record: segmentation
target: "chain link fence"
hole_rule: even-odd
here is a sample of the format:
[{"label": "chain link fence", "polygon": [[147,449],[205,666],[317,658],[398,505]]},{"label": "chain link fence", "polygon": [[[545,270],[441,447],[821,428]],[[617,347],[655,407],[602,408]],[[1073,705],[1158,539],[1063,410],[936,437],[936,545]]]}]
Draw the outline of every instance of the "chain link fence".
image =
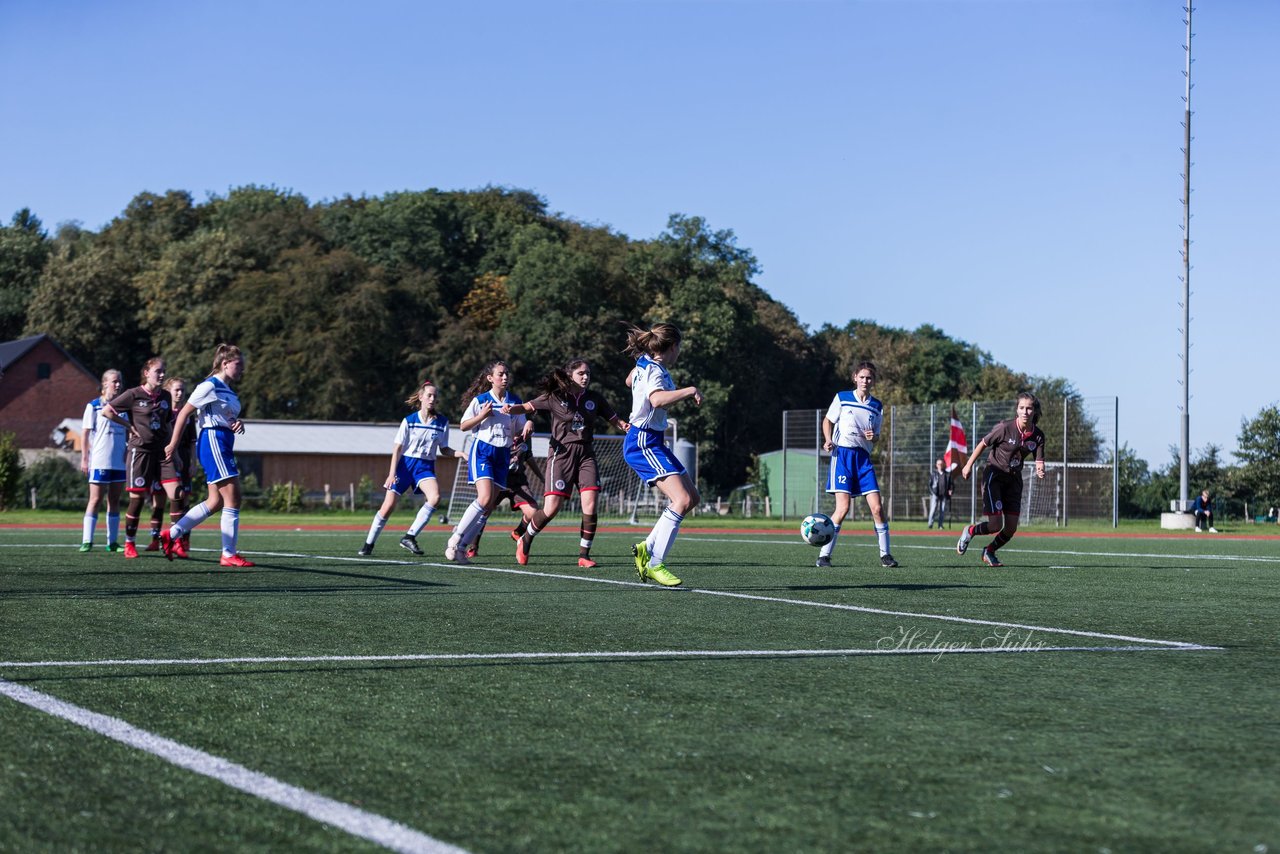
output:
[{"label": "chain link fence", "polygon": [[[1042,399],[1042,416],[1038,426],[1046,433],[1046,476],[1042,481],[1034,476],[1034,466],[1025,466],[1021,522],[1066,526],[1074,519],[1118,521],[1117,487],[1118,403],[1117,397]],[[881,433],[872,453],[882,495],[890,520],[927,520],[929,505],[928,480],[935,463],[947,451],[953,412],[963,426],[969,451],[1000,421],[1014,417],[1016,400],[886,407]],[[783,448],[763,456],[774,514],[795,519],[812,512],[832,513],[835,499],[824,491],[830,457],[822,451],[823,437],[821,422],[826,409],[785,410],[782,420]],[[980,459],[970,480],[960,479],[958,467],[953,473],[954,483],[947,521],[969,523],[981,516]],[[854,519],[868,516],[864,502],[854,501],[851,514]]]}]

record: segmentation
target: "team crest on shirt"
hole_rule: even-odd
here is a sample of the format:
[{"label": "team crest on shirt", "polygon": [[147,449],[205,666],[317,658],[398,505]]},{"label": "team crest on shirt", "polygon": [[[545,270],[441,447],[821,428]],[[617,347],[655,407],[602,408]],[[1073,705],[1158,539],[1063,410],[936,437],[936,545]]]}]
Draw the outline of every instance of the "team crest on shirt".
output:
[{"label": "team crest on shirt", "polygon": [[146,479],[143,477],[136,477],[134,483],[135,487],[141,488],[146,485]]},{"label": "team crest on shirt", "polygon": [[1033,439],[1032,441],[1027,442],[1025,446],[1027,450],[1033,452],[1036,448],[1036,443]]},{"label": "team crest on shirt", "polygon": [[565,489],[566,484],[563,479],[558,479],[555,483],[555,487],[557,490],[561,490]]},{"label": "team crest on shirt", "polygon": [[593,411],[596,407],[594,401],[588,400],[584,403],[584,408],[588,411]]},{"label": "team crest on shirt", "polygon": [[1001,500],[997,500],[995,504],[995,509],[999,512],[1003,510],[1003,503]]}]

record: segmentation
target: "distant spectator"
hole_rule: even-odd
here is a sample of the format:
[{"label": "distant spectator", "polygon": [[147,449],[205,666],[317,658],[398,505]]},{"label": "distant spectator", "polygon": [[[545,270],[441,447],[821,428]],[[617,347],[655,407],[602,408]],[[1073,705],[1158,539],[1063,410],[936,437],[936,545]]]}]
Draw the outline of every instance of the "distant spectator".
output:
[{"label": "distant spectator", "polygon": [[1192,510],[1195,515],[1195,531],[1200,532],[1206,529],[1212,533],[1218,533],[1213,524],[1212,502],[1209,490],[1205,488],[1193,502]]},{"label": "distant spectator", "polygon": [[930,501],[928,528],[932,529],[936,521],[938,528],[941,529],[946,518],[953,489],[953,481],[950,473],[944,469],[944,461],[940,459],[935,462],[935,470],[930,473],[929,485]]}]

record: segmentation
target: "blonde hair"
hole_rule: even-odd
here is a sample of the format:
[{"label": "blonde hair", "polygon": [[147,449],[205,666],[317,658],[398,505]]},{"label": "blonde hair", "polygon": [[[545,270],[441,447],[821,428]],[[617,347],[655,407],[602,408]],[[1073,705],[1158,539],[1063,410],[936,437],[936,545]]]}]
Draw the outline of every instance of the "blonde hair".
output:
[{"label": "blonde hair", "polygon": [[119,379],[123,386],[123,374],[117,369],[107,369],[102,375],[100,379],[100,386],[99,390],[101,395],[105,394],[108,378],[113,375]]},{"label": "blonde hair", "polygon": [[[420,383],[417,389],[409,398],[405,400],[406,404],[416,409],[420,409],[422,402],[422,393],[425,388],[430,387],[437,388],[431,380],[427,379]],[[438,414],[434,404],[428,413],[432,415]]]},{"label": "blonde hair", "polygon": [[625,351],[634,356],[647,355],[658,355],[681,343],[682,337],[679,329],[672,324],[663,322],[654,325],[651,329],[647,330],[634,326],[630,326],[627,335],[627,344]]},{"label": "blonde hair", "polygon": [[239,347],[235,345],[224,343],[220,343],[216,348],[211,370],[210,375],[214,374],[221,370],[226,363],[243,359],[241,351]]},{"label": "blonde hair", "polygon": [[174,384],[181,383],[185,386],[187,385],[186,381],[183,377],[174,375],[167,378],[162,387],[166,389],[171,389]]}]

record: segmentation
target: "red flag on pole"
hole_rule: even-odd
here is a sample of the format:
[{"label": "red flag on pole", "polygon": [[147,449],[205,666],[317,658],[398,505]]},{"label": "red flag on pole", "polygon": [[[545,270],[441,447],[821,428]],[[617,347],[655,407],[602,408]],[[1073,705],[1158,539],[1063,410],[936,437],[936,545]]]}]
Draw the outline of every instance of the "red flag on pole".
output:
[{"label": "red flag on pole", "polygon": [[949,444],[944,455],[944,465],[947,471],[953,471],[964,464],[965,458],[968,452],[967,445],[967,438],[962,424],[954,406],[951,411],[950,432]]}]

